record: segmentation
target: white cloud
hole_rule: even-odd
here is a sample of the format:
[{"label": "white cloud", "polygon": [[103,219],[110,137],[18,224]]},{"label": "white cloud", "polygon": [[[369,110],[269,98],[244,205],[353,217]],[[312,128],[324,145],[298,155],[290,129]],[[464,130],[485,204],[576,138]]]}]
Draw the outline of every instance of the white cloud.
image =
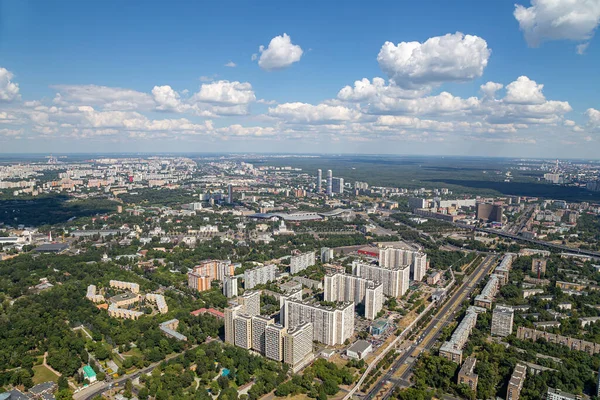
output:
[{"label": "white cloud", "polygon": [[600,2],[596,0],[531,0],[531,7],[515,4],[514,16],[519,23],[520,28],[524,33],[525,38],[530,47],[538,47],[543,41],[558,40],[586,41],[591,39],[600,22]]},{"label": "white cloud", "polygon": [[589,125],[593,127],[600,127],[600,110],[597,110],[593,108],[588,108],[585,113],[588,118],[588,125]]},{"label": "white cloud", "polygon": [[507,93],[505,98],[505,102],[519,104],[543,104],[546,100],[542,92],[544,86],[543,84],[539,84],[525,76],[521,76],[506,87]]},{"label": "white cloud", "polygon": [[158,110],[171,111],[182,111],[182,104],[180,99],[180,95],[168,85],[162,86],[155,86],[152,90],[152,94]]},{"label": "white cloud", "polygon": [[487,65],[491,52],[485,40],[477,36],[467,35],[458,32],[454,34],[430,38],[423,43],[415,42],[402,42],[395,46],[392,42],[385,42],[378,55],[377,59],[381,68],[395,84],[404,88],[412,89],[429,85],[436,85],[446,82],[464,82],[480,77]]},{"label": "white cloud", "polygon": [[416,90],[406,90],[394,85],[386,85],[385,80],[376,76],[370,81],[366,78],[354,82],[354,86],[346,86],[338,92],[337,97],[340,100],[350,102],[359,102],[376,99],[381,97],[404,98],[415,98],[423,96],[429,92],[429,88],[427,88]]},{"label": "white cloud", "polygon": [[[283,35],[274,37],[270,42],[267,48],[261,45],[259,48],[260,57],[258,59],[258,65],[264,70],[269,71],[287,68],[294,63],[299,61],[303,55],[303,51],[301,47],[292,43],[290,38],[285,32]],[[252,58],[254,61],[259,55],[254,54]]]},{"label": "white cloud", "polygon": [[223,66],[227,67],[234,68],[237,66],[236,63],[232,62],[234,61],[230,61]]},{"label": "white cloud", "polygon": [[585,43],[580,44],[576,46],[576,50],[577,54],[581,55],[585,54],[585,52],[587,49],[589,45],[589,42],[585,42]]},{"label": "white cloud", "polygon": [[480,89],[486,99],[495,99],[496,92],[500,90],[504,87],[502,84],[489,81],[489,82],[486,83],[480,86]]},{"label": "white cloud", "polygon": [[213,82],[213,83],[202,85],[199,92],[192,97],[192,100],[199,102],[212,103],[222,105],[237,105],[250,103],[256,100],[254,92],[250,83],[243,83],[236,81],[231,82],[224,80]]},{"label": "white cloud", "polygon": [[96,105],[108,110],[128,110],[149,109],[154,106],[154,102],[152,98],[149,94],[130,89],[93,85],[54,85],[50,87],[58,91],[53,102],[60,105]]},{"label": "white cloud", "polygon": [[334,106],[325,104],[313,105],[305,103],[296,102],[281,104],[273,108],[268,108],[269,115],[280,118],[288,122],[297,123],[319,124],[323,123],[332,122],[350,121],[358,118],[360,113],[343,106]]},{"label": "white cloud", "polygon": [[0,67],[0,102],[9,102],[20,99],[19,89],[19,85],[11,81],[14,76],[11,72],[4,68]]}]

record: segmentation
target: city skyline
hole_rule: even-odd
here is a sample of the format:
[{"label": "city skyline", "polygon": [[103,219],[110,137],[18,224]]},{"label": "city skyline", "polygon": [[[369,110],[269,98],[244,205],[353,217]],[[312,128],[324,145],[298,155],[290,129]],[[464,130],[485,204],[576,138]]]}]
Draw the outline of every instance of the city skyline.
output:
[{"label": "city skyline", "polygon": [[594,77],[599,53],[594,34],[600,19],[600,6],[594,2],[572,1],[522,0],[516,4],[505,2],[445,4],[437,1],[434,14],[430,5],[385,2],[369,10],[351,1],[341,11],[335,4],[303,3],[274,8],[270,1],[255,5],[233,2],[216,4],[184,3],[168,7],[155,3],[141,9],[115,3],[87,3],[0,2],[2,32],[0,74],[0,153],[175,152],[275,152],[298,153],[461,155],[554,158],[597,158],[600,110],[592,94],[600,89]]}]

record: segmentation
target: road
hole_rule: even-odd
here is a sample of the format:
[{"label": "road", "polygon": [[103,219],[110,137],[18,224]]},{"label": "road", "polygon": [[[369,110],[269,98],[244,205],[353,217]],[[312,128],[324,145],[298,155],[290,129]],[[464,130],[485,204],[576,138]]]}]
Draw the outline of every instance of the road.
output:
[{"label": "road", "polygon": [[[438,339],[443,328],[453,321],[455,312],[459,309],[463,301],[470,296],[474,289],[486,275],[488,275],[495,266],[496,256],[492,255],[488,255],[473,272],[472,274],[465,278],[462,284],[453,294],[450,299],[446,301],[436,314],[426,326],[419,337],[423,339],[412,345],[393,363],[390,369],[375,385],[364,398],[368,400],[372,399],[376,396],[381,399],[387,399],[397,386],[410,386],[409,378],[412,372],[412,369],[418,357],[425,350],[431,349]],[[382,395],[378,395],[390,381],[393,385],[387,388]],[[399,373],[400,375],[399,379],[393,376]]]},{"label": "road", "polygon": [[479,232],[483,232],[509,238],[514,240],[518,240],[536,244],[543,246],[560,250],[566,252],[579,254],[591,256],[600,259],[600,252],[596,252],[589,250],[585,250],[543,241],[534,239],[530,239],[514,234],[495,229],[479,228],[459,223],[452,223],[457,227],[468,230],[474,230]]}]

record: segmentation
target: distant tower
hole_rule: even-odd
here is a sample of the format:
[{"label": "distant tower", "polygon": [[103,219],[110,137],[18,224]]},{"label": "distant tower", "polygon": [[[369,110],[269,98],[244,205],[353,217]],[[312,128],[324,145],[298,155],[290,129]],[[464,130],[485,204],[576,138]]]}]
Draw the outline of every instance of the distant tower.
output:
[{"label": "distant tower", "polygon": [[317,193],[320,193],[322,188],[322,171],[323,170],[319,169],[317,171]]},{"label": "distant tower", "polygon": [[332,170],[328,170],[327,173],[327,196],[331,197],[332,195],[332,189],[333,179]]},{"label": "distant tower", "polygon": [[232,186],[230,183],[228,186],[228,203],[231,204],[233,203],[233,191]]},{"label": "distant tower", "polygon": [[49,242],[52,242],[52,235],[50,230],[49,233]]}]

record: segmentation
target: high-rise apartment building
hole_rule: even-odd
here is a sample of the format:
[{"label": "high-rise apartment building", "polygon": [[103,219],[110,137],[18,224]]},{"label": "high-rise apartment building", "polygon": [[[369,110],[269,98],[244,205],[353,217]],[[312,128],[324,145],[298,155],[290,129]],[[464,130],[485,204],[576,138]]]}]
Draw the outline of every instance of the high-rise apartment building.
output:
[{"label": "high-rise apartment building", "polygon": [[497,305],[494,309],[492,316],[491,329],[491,334],[494,335],[504,337],[508,336],[512,333],[514,316],[514,312],[513,308],[501,305]]},{"label": "high-rise apartment building", "polygon": [[425,253],[418,251],[389,247],[384,247],[379,250],[379,265],[386,268],[401,267],[406,265],[410,265],[410,276],[413,280],[420,281],[424,278],[427,270],[427,257]]},{"label": "high-rise apartment building", "polygon": [[242,348],[249,349],[252,347],[252,317],[246,314],[238,314],[234,319],[234,329],[235,345]]},{"label": "high-rise apartment building", "polygon": [[386,296],[395,297],[403,296],[407,291],[409,286],[410,266],[406,265],[401,267],[387,268],[371,264],[362,263],[358,261],[353,261],[353,274],[376,282],[381,282],[383,285],[383,292]]},{"label": "high-rise apartment building", "polygon": [[332,170],[328,170],[327,173],[327,188],[326,193],[328,197],[332,196],[332,189],[333,179]]},{"label": "high-rise apartment building", "polygon": [[332,302],[342,301],[343,302],[351,302],[364,304],[365,308],[365,317],[372,320],[382,308],[383,304],[383,284],[356,276],[343,273],[327,274],[324,279],[324,300]]},{"label": "high-rise apartment building", "polygon": [[243,308],[243,312],[248,315],[253,316],[260,315],[260,291],[246,291],[243,295],[238,297],[238,302]]},{"label": "high-rise apartment building", "polygon": [[305,322],[311,322],[313,325],[313,339],[327,345],[333,345],[345,343],[343,342],[352,336],[354,329],[354,303],[346,303],[337,307],[326,307],[315,304],[306,303],[296,300],[285,299],[285,316],[284,325],[286,328],[295,327]]},{"label": "high-rise apartment building", "polygon": [[271,264],[258,267],[244,271],[244,289],[251,289],[257,285],[261,284],[265,284],[270,281],[275,281],[275,276],[277,269],[276,265]]},{"label": "high-rise apartment building", "polygon": [[228,193],[227,202],[230,204],[234,203],[233,202],[233,188],[231,184],[229,184],[228,187]]},{"label": "high-rise apartment building", "polygon": [[334,256],[334,252],[333,249],[326,247],[322,247],[321,250],[321,254],[320,258],[322,263],[328,263],[333,260]]},{"label": "high-rise apartment building", "polygon": [[315,252],[308,252],[297,255],[291,256],[290,263],[290,273],[295,274],[311,266],[315,265],[316,260],[315,257]]},{"label": "high-rise apartment building", "polygon": [[312,353],[313,329],[313,323],[307,322],[288,329],[287,333],[284,336],[284,362],[290,365],[293,371],[295,371],[303,366],[307,362],[308,362],[313,358],[308,358]]},{"label": "high-rise apartment building", "polygon": [[374,320],[383,307],[383,286],[381,283],[377,283],[370,281],[367,285],[366,291],[365,302],[365,318],[369,320]]},{"label": "high-rise apartment building", "polygon": [[228,277],[230,276],[226,276],[223,281],[223,294],[228,298],[238,297],[238,278],[234,276]]},{"label": "high-rise apartment building", "polygon": [[252,317],[252,349],[264,355],[266,351],[266,327],[269,325],[274,323],[274,319],[258,315]]},{"label": "high-rise apartment building", "polygon": [[265,356],[270,359],[278,361],[283,361],[284,335],[286,330],[283,325],[277,324],[268,324],[265,328]]},{"label": "high-rise apartment building", "polygon": [[235,268],[229,260],[208,260],[202,262],[194,267],[191,272],[188,273],[188,286],[193,289],[199,291],[204,291],[211,288],[211,282],[214,280],[223,280],[225,276],[233,276],[234,274]]},{"label": "high-rise apartment building", "polygon": [[503,209],[502,205],[499,205],[487,203],[477,203],[476,214],[476,218],[482,220],[486,222],[502,222],[503,213]]},{"label": "high-rise apartment building", "polygon": [[322,187],[322,171],[323,170],[319,169],[317,171],[317,181],[316,183],[317,193],[321,193]]},{"label": "high-rise apartment building", "polygon": [[243,313],[243,306],[236,304],[230,306],[224,310],[224,317],[225,339],[225,343],[235,344],[235,324],[234,320],[239,314]]},{"label": "high-rise apartment building", "polygon": [[333,178],[332,183],[332,193],[337,194],[343,194],[344,192],[344,179],[342,178]]}]

